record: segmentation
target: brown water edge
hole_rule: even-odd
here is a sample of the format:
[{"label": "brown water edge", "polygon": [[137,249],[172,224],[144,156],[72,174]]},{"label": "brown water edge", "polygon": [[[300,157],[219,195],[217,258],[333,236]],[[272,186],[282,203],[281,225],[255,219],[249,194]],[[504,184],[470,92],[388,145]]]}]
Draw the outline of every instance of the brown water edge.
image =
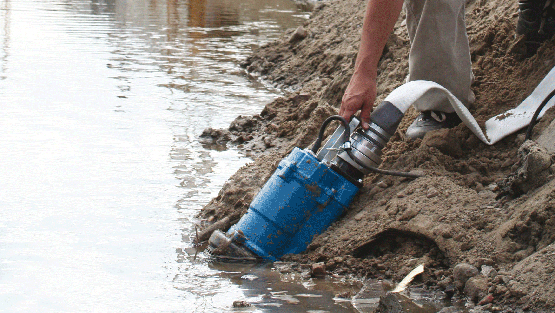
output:
[{"label": "brown water edge", "polygon": [[378,309],[382,312],[392,312],[392,310],[401,310],[408,313],[430,313],[437,312],[446,307],[454,307],[464,311],[464,303],[458,299],[453,299],[451,294],[436,290],[431,290],[418,278],[406,289],[398,293],[391,293],[395,286],[392,281],[375,279],[370,278],[366,279],[350,275],[339,275],[331,273],[321,272],[312,265],[295,262],[265,262],[253,263],[252,261],[205,254],[206,243],[196,248],[185,249],[184,254],[189,254],[209,262],[211,268],[221,271],[220,276],[230,280],[244,290],[244,297],[234,299],[234,307],[252,307],[252,309],[262,309],[266,312],[314,312],[357,312],[366,313],[374,312]]}]

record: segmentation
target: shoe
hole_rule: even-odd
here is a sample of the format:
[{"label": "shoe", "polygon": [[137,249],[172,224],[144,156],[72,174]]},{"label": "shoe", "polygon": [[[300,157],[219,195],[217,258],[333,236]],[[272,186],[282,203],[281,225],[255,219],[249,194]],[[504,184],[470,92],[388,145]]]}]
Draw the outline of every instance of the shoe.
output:
[{"label": "shoe", "polygon": [[519,35],[524,35],[528,37],[536,37],[541,27],[542,17],[545,6],[547,0],[520,0],[519,3],[518,19],[517,23],[516,32]]},{"label": "shoe", "polygon": [[427,132],[439,129],[446,128],[452,128],[456,126],[461,123],[461,120],[456,113],[446,113],[438,111],[423,111],[408,128],[406,132],[406,137],[412,140],[419,138],[423,138]]},{"label": "shoe", "polygon": [[519,0],[519,12],[516,30],[517,35],[525,35],[525,42],[535,51],[543,41],[551,38],[555,32],[555,0]]}]

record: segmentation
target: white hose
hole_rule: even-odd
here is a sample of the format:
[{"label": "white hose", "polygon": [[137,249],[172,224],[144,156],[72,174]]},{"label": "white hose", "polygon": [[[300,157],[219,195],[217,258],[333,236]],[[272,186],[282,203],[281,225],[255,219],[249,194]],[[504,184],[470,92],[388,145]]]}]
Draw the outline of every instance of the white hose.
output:
[{"label": "white hose", "polygon": [[[445,88],[435,82],[419,80],[420,81],[412,81],[401,86],[396,89],[384,100],[391,103],[404,113],[412,105],[419,103],[421,108],[427,103],[435,103],[439,99],[447,99],[457,114],[468,128],[481,140],[488,145],[492,145],[507,136],[527,126],[536,110],[543,100],[552,90],[555,85],[555,66],[539,84],[529,97],[528,97],[517,107],[489,119],[485,124],[485,134],[467,108],[450,92]],[[547,104],[538,117],[541,117],[550,108],[555,105],[555,97]]]}]

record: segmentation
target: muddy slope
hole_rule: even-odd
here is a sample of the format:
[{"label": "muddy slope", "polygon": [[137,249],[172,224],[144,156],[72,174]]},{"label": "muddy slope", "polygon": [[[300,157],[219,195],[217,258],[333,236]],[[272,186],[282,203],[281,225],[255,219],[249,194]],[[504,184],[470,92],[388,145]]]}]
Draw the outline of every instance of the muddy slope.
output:
[{"label": "muddy slope", "polygon": [[[424,139],[410,142],[402,135],[417,113],[410,109],[385,151],[383,168],[402,170],[421,169],[428,176],[414,180],[378,175],[367,175],[363,188],[342,218],[314,240],[305,253],[285,259],[309,263],[325,262],[328,271],[399,280],[419,263],[426,263],[426,272],[418,279],[433,288],[449,289],[451,285],[475,303],[485,299],[484,309],[519,307],[530,311],[555,310],[552,270],[555,265],[552,255],[555,248],[555,183],[552,179],[552,156],[538,145],[524,141],[523,133],[510,136],[493,146],[484,145],[463,125],[430,133]],[[316,7],[310,20],[298,29],[286,32],[281,39],[258,49],[242,64],[248,72],[290,92],[288,96],[269,103],[259,115],[237,118],[227,130],[205,130],[202,140],[239,145],[256,160],[238,171],[199,215],[211,221],[246,212],[248,205],[282,158],[296,146],[303,148],[309,146],[325,118],[337,113],[341,97],[349,81],[358,45],[365,5],[363,0],[326,1]],[[531,57],[525,58],[526,48],[520,39],[515,39],[517,1],[477,0],[467,2],[467,21],[475,79],[473,87],[477,100],[470,110],[479,122],[515,106],[527,96],[555,64],[555,39],[548,41]],[[378,102],[403,83],[407,73],[408,37],[401,17],[380,61],[378,83]],[[453,267],[462,263],[488,271],[466,281],[453,274]],[[551,111],[535,129],[535,137],[547,127],[555,114]]]}]

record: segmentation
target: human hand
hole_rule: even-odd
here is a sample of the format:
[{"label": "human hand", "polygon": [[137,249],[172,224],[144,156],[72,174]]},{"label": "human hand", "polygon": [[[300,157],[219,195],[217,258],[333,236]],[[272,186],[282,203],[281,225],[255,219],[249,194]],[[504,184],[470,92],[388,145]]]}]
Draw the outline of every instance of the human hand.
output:
[{"label": "human hand", "polygon": [[363,129],[369,129],[370,116],[376,96],[376,78],[368,75],[358,75],[355,73],[352,77],[348,86],[342,98],[341,106],[338,114],[349,121],[354,114],[358,111],[361,110],[360,116]]}]

